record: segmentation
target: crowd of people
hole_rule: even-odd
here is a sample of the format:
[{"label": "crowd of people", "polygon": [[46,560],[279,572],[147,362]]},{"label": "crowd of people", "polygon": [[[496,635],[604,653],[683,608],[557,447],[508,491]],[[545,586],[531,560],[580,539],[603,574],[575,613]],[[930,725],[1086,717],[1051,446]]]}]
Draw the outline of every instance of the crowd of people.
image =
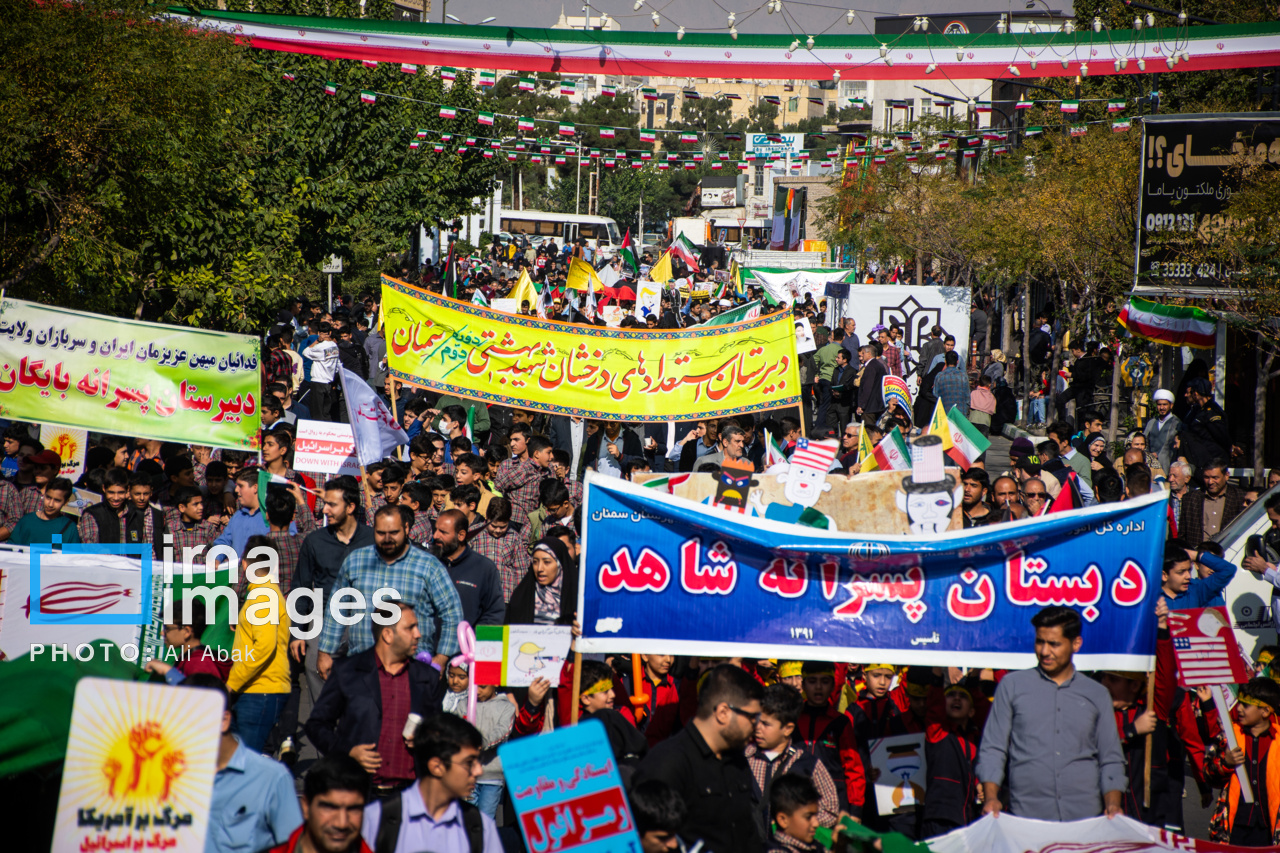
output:
[{"label": "crowd of people", "polygon": [[[202,654],[212,615],[201,601],[178,602],[162,638],[172,653],[146,664],[156,681],[219,692],[225,702],[207,850],[404,852],[520,849],[496,746],[571,722],[571,664],[556,688],[541,678],[525,690],[479,685],[474,724],[466,720],[469,670],[450,663],[459,650],[457,625],[575,624],[584,473],[630,478],[642,472],[717,472],[726,460],[746,459],[763,472],[770,442],[788,456],[805,437],[836,436],[842,445],[830,475],[859,475],[862,429],[877,443],[893,428],[918,433],[937,401],[961,409],[982,432],[998,433],[1012,397],[1001,350],[987,350],[985,314],[968,349],[936,325],[920,347],[906,347],[898,327],[871,329],[864,343],[852,319],[825,327],[825,307],[808,295],[789,309],[812,322],[818,346],[802,366],[803,406],[756,415],[644,426],[574,420],[414,390],[389,378],[374,294],[327,309],[298,300],[282,310],[264,341],[261,453],[94,434],[78,483],[57,476],[62,462],[25,423],[7,427],[0,467],[0,539],[19,544],[120,542],[181,549],[225,544],[242,556],[263,548],[278,558],[278,577],[239,579],[241,596],[281,597],[297,589],[319,591],[322,628],[312,640],[292,639],[287,616],[275,625],[236,624],[230,664]],[[1040,665],[1024,672],[852,662],[691,658],[651,654],[587,657],[581,664],[578,718],[601,720],[622,773],[644,852],[700,848],[714,853],[818,849],[816,837],[852,822],[926,839],[999,811],[1056,821],[1122,813],[1155,826],[1182,829],[1184,778],[1206,803],[1216,796],[1212,840],[1255,847],[1280,843],[1280,673],[1270,669],[1277,647],[1265,647],[1234,711],[1236,748],[1228,748],[1209,694],[1177,687],[1167,611],[1218,604],[1236,570],[1212,538],[1280,479],[1273,469],[1265,488],[1244,490],[1230,482],[1225,422],[1206,379],[1192,377],[1181,400],[1163,389],[1154,395],[1155,414],[1113,455],[1087,393],[1071,394],[1042,439],[1014,440],[1009,471],[988,471],[980,460],[962,475],[964,527],[1031,518],[1067,490],[1087,506],[1170,489],[1168,543],[1156,610],[1160,626],[1152,705],[1142,672],[1077,673],[1071,658],[1089,638],[1075,610],[1050,606],[1036,616],[1026,638]],[[410,438],[407,448],[353,476],[318,477],[293,467],[298,420],[344,420],[339,369],[353,370],[388,397]],[[924,734],[928,774],[924,800],[913,810],[882,816],[876,806],[870,745],[887,734]],[[563,278],[565,260],[590,249],[530,248],[456,271],[464,293],[510,286],[526,264],[543,283]],[[329,616],[332,591],[356,588],[370,601],[385,586],[402,594],[398,620],[345,628]],[[1280,589],[1280,494],[1269,494],[1267,546],[1241,563]],[[656,324],[684,325],[732,306],[686,301],[671,293]],[[881,379],[910,373],[920,381],[914,412],[882,399]],[[1072,379],[1094,380],[1087,346],[1079,348]],[[94,496],[77,519],[64,511],[75,493]],[[1238,768],[1244,765],[1256,798],[1240,802]],[[1143,767],[1151,749],[1152,798],[1145,803]],[[280,483],[260,491],[260,470]],[[322,758],[299,762],[306,743]]]}]

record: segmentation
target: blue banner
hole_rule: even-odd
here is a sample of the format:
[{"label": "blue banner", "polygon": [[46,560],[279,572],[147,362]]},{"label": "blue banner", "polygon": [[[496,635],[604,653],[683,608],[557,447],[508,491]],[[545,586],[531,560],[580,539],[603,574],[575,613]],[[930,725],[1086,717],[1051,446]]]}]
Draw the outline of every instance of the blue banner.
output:
[{"label": "blue banner", "polygon": [[1031,616],[1049,604],[1076,608],[1083,620],[1083,645],[1075,660],[1082,669],[1151,670],[1157,629],[1153,606],[1159,593],[1165,534],[1167,493],[978,529],[915,537],[832,532],[742,515],[615,479],[589,476],[585,495],[579,604],[583,652],[650,653],[1017,668],[1035,666]]}]

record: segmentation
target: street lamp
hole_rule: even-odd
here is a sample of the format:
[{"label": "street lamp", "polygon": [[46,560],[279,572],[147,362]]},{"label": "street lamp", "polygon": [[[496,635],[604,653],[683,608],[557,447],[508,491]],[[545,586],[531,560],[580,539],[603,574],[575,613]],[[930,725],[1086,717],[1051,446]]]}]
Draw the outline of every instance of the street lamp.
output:
[{"label": "street lamp", "polygon": [[[454,15],[447,13],[446,12],[445,17],[450,20],[456,23],[462,24],[466,23]],[[486,24],[496,20],[496,16],[490,16],[480,21],[479,24]]]}]

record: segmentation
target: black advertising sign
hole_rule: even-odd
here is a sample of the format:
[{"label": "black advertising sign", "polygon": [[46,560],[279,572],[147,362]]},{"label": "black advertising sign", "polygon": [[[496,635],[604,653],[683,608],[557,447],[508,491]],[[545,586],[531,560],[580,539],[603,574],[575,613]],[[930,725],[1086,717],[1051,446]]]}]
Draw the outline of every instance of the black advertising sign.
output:
[{"label": "black advertising sign", "polygon": [[1138,210],[1135,283],[1139,287],[1172,289],[1217,287],[1223,285],[1223,274],[1216,263],[1186,261],[1159,245],[1160,238],[1173,232],[1194,232],[1200,242],[1211,242],[1215,235],[1232,226],[1226,208],[1236,187],[1234,173],[1241,155],[1251,156],[1274,166],[1280,165],[1280,113],[1248,113],[1167,115],[1143,118],[1144,136]]}]

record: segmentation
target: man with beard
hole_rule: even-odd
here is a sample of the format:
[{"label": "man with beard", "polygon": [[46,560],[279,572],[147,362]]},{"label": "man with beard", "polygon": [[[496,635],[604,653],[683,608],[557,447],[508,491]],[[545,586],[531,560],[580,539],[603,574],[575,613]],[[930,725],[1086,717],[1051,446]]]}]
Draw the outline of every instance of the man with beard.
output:
[{"label": "man with beard", "polygon": [[755,725],[760,716],[763,687],[745,671],[728,663],[711,668],[701,689],[695,718],[679,733],[651,749],[638,768],[634,781],[638,784],[654,778],[670,786],[689,807],[684,831],[688,837],[702,839],[708,849],[717,853],[762,853],[763,841],[755,826],[751,789],[753,779],[743,750],[753,737]]},{"label": "man with beard", "polygon": [[433,538],[435,554],[440,558],[453,581],[461,603],[463,618],[472,625],[503,625],[505,607],[501,577],[494,563],[468,546],[469,533],[466,514],[457,509],[443,511],[436,522]]}]

